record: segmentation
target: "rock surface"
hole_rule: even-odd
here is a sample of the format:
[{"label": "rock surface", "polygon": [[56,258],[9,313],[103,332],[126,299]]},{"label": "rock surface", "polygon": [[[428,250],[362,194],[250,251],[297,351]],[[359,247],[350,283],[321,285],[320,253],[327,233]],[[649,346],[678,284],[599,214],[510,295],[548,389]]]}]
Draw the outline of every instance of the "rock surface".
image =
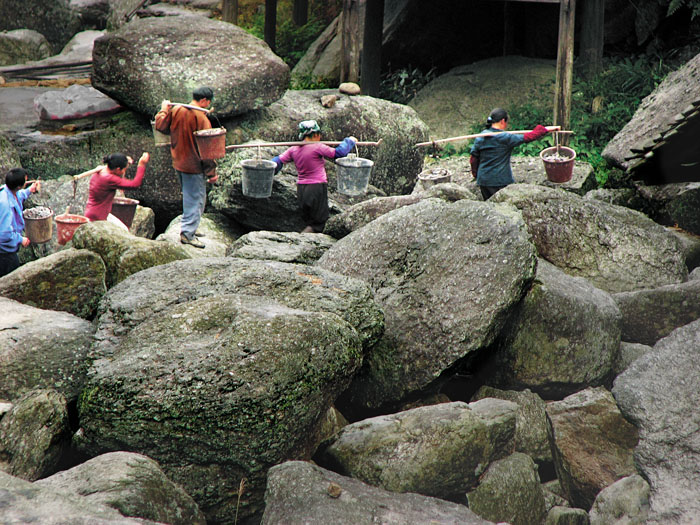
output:
[{"label": "rock surface", "polygon": [[0,298],[0,304],[3,314],[0,324],[0,397],[9,400],[16,399],[25,393],[38,388],[49,388],[61,393],[69,400],[75,400],[82,389],[86,377],[87,365],[86,359],[94,331],[90,323],[71,314],[38,309],[4,298]]},{"label": "rock surface", "polygon": [[533,279],[536,265],[535,251],[521,218],[512,208],[494,207],[485,203],[462,200],[450,204],[438,199],[428,199],[385,214],[340,240],[318,261],[317,266],[365,280],[372,289],[386,316],[386,328],[382,342],[370,352],[362,372],[355,380],[346,397],[350,406],[373,408],[396,402],[409,393],[423,388],[439,377],[442,372],[472,352],[490,344],[503,325],[512,308],[522,297]]},{"label": "rock surface", "polygon": [[264,107],[283,96],[289,77],[289,68],[280,58],[273,54],[266,44],[235,25],[199,17],[195,25],[188,17],[136,18],[113,33],[108,33],[94,42],[92,85],[126,106],[146,115],[154,115],[159,109],[163,99],[181,102],[190,102],[193,89],[201,85],[208,86],[214,90],[216,115],[222,118],[241,114]]},{"label": "rock surface", "polygon": [[700,513],[700,503],[697,496],[700,485],[700,453],[698,424],[700,400],[700,392],[691,379],[699,376],[700,320],[677,329],[654,345],[653,350],[636,360],[614,382],[613,393],[624,416],[639,428],[639,441],[634,456],[641,474],[648,480],[651,487],[649,524],[673,524],[692,523]]},{"label": "rock surface", "polygon": [[228,248],[226,255],[236,257],[248,259],[264,259],[290,263],[311,264],[317,260],[335,243],[335,239],[327,235],[306,233],[257,231],[243,235]]},{"label": "rock surface", "polygon": [[539,255],[569,274],[586,278],[599,288],[609,292],[628,291],[682,282],[688,278],[682,250],[676,238],[650,219],[638,212],[598,201],[588,201],[568,192],[531,185],[514,184],[505,188],[492,197],[493,202],[509,203],[519,208],[537,247]]},{"label": "rock surface", "polygon": [[304,462],[292,461],[270,468],[265,498],[266,504],[262,525],[272,525],[282,523],[289,525],[325,525],[329,523],[353,523],[359,525],[372,525],[378,523],[390,523],[398,525],[409,525],[417,523],[434,523],[442,525],[485,525],[492,523],[477,516],[465,506],[439,499],[413,494],[397,494],[367,485],[358,480],[352,479]]}]

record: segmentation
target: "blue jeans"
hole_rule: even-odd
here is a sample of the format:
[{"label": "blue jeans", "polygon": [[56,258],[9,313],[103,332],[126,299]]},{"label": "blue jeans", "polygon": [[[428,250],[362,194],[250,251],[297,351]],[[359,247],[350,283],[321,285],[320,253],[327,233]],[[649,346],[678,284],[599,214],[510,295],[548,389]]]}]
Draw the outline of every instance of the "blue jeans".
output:
[{"label": "blue jeans", "polygon": [[203,173],[193,174],[181,172],[176,170],[182,188],[183,204],[183,211],[180,230],[182,234],[189,239],[193,238],[198,227],[205,208],[206,200],[206,180]]}]

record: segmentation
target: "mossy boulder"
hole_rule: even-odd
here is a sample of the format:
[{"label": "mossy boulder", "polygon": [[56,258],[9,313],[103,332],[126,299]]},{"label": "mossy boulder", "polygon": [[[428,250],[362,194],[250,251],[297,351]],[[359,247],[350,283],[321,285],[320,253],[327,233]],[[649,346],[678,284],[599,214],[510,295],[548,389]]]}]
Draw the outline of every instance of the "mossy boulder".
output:
[{"label": "mossy boulder", "polygon": [[125,516],[142,518],[173,525],[205,525],[205,518],[194,501],[181,487],[170,481],[155,461],[143,455],[127,452],[114,452],[101,455],[72,468],[57,473],[38,481],[38,485],[53,490],[67,492],[84,497],[92,502],[101,504],[115,509]]},{"label": "mossy boulder", "polygon": [[512,204],[520,210],[536,245],[540,256],[571,275],[587,278],[597,287],[609,292],[616,292],[655,287],[684,281],[688,278],[682,249],[676,238],[661,226],[639,212],[600,201],[586,200],[567,191],[524,184],[511,184],[489,199],[495,202]]},{"label": "mossy boulder", "polygon": [[59,53],[66,44],[80,28],[80,21],[77,11],[73,10],[70,4],[70,0],[3,0],[1,5],[4,15],[0,20],[0,31],[19,29],[31,29],[40,33],[46,38],[51,45],[53,53]]},{"label": "mossy boulder", "polygon": [[373,410],[400,402],[405,397],[426,387],[438,379],[443,372],[476,351],[492,343],[514,307],[527,291],[535,274],[536,261],[535,250],[520,214],[512,208],[493,206],[487,203],[464,200],[451,203],[432,198],[386,213],[340,240],[319,259],[316,266],[364,280],[369,284],[386,315],[386,328],[381,342],[372,349],[361,372],[339,405],[340,411]]},{"label": "mossy boulder", "polygon": [[18,153],[11,141],[7,137],[5,134],[0,132],[0,174],[3,174],[2,182],[4,183],[4,175],[9,169],[22,167],[20,158]]},{"label": "mossy boulder", "polygon": [[105,279],[106,275],[105,265],[100,256],[88,250],[68,249],[23,265],[13,272],[0,278],[0,295],[34,307],[50,310],[65,311],[86,319],[92,318],[96,311],[98,303],[106,291]]},{"label": "mossy boulder", "polygon": [[507,400],[485,399],[474,403],[453,402],[411,409],[395,414],[362,420],[344,427],[337,438],[324,452],[320,460],[321,464],[369,484],[395,492],[413,492],[455,501],[477,485],[480,477],[491,462],[509,455],[514,448],[515,422],[517,405]]},{"label": "mossy boulder", "polygon": [[238,505],[237,491],[242,479],[247,478],[247,489],[240,502],[239,519],[244,520],[261,515],[267,468],[288,459],[308,459],[318,445],[324,414],[362,362],[362,346],[357,330],[335,314],[292,309],[268,298],[226,294],[219,294],[168,305],[151,314],[120,339],[112,359],[96,361],[78,404],[82,432],[81,449],[91,454],[121,450],[136,451],[156,460],[172,480],[181,485],[192,496],[213,523],[233,523]]},{"label": "mossy boulder", "polygon": [[106,221],[95,221],[82,225],[76,232],[72,240],[73,246],[79,249],[85,249],[95,252],[103,259],[107,272],[106,281],[109,288],[132,274],[153,266],[159,266],[175,260],[191,258],[181,247],[165,242],[149,240],[134,236],[117,226]]},{"label": "mossy boulder", "polygon": [[75,400],[83,386],[88,366],[87,359],[88,351],[93,341],[94,330],[90,322],[68,313],[35,308],[0,296],[0,308],[3,314],[0,324],[0,398],[14,400],[29,391],[37,389],[52,389],[62,394],[70,401]]}]

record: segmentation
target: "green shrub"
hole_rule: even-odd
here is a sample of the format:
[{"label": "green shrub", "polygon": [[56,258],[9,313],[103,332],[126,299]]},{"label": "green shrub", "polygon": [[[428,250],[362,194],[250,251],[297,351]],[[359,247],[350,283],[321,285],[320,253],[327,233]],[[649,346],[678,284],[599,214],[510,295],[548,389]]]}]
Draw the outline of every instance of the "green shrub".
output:
[{"label": "green shrub", "polygon": [[325,89],[333,87],[333,83],[329,79],[319,76],[315,76],[310,73],[306,74],[296,74],[291,77],[290,88],[294,90],[321,89]]},{"label": "green shrub", "polygon": [[382,75],[380,87],[379,97],[397,103],[406,104],[415,96],[418,91],[435,78],[435,70],[431,69],[425,73],[419,69],[410,66],[394,71],[390,71]]}]

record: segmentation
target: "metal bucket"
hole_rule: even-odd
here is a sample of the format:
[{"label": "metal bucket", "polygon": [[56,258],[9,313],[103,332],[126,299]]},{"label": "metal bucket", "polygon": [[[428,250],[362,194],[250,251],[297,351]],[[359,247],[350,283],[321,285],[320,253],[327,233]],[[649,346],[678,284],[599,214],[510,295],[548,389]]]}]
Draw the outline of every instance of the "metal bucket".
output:
[{"label": "metal bucket", "polygon": [[543,161],[548,180],[555,183],[564,183],[571,180],[575,163],[576,153],[573,149],[564,146],[554,147],[543,149],[540,153],[540,157]]},{"label": "metal bucket", "polygon": [[127,226],[127,229],[131,227],[136,210],[139,201],[134,199],[123,197],[116,197],[113,199],[111,213]]},{"label": "metal bucket", "polygon": [[242,173],[242,192],[244,196],[255,198],[266,198],[271,196],[274,173],[277,165],[274,161],[262,159],[248,159],[241,161]]},{"label": "metal bucket", "polygon": [[166,146],[171,146],[171,140],[170,135],[165,134],[157,130],[155,126],[155,121],[151,121],[155,146],[159,147]]},{"label": "metal bucket", "polygon": [[33,208],[30,208],[23,211],[23,215],[25,222],[25,233],[31,243],[38,244],[49,242],[51,240],[53,231],[53,219],[54,213],[51,209],[41,206]]},{"label": "metal bucket", "polygon": [[371,172],[374,163],[371,160],[358,157],[347,157],[341,158],[335,160],[338,167],[337,172],[337,177],[338,193],[350,196],[357,196],[366,193]]},{"label": "metal bucket", "polygon": [[54,217],[57,225],[57,237],[59,245],[64,245],[72,239],[75,232],[82,224],[89,222],[89,220],[86,216],[68,214],[65,214]]},{"label": "metal bucket", "polygon": [[199,153],[201,159],[208,160],[213,160],[225,157],[226,128],[222,127],[220,128],[215,128],[200,130],[194,132],[195,140]]}]

